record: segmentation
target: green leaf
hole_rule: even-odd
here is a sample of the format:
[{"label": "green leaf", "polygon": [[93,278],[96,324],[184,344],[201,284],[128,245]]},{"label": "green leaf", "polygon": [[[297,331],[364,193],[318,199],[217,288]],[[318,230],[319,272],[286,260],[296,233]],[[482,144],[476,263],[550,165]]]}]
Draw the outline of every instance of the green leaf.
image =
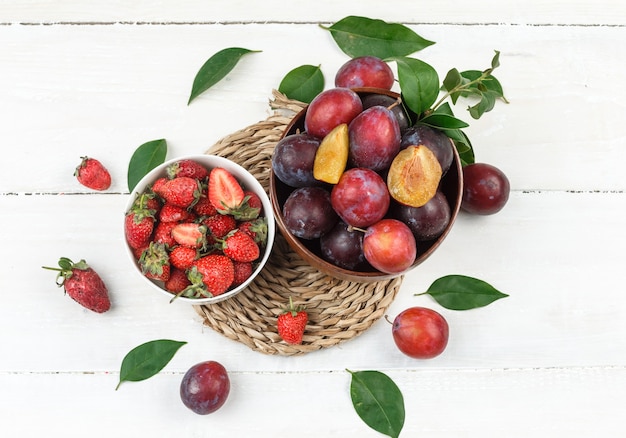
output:
[{"label": "green leaf", "polygon": [[492,58],[491,65],[492,70],[500,66],[499,58],[500,54],[500,52],[496,50],[495,53],[494,57]]},{"label": "green leaf", "polygon": [[404,101],[409,109],[419,115],[430,108],[434,103],[439,93],[439,78],[437,72],[432,66],[420,60],[412,58],[403,57],[395,59],[398,67],[398,77]]},{"label": "green leaf", "polygon": [[403,428],[405,417],[405,409],[403,395],[393,380],[383,373],[376,371],[366,371],[354,372],[347,370],[352,376],[350,392],[353,405],[360,418],[371,428],[390,437],[397,438]]},{"label": "green leaf", "polygon": [[149,172],[156,167],[164,162],[167,152],[167,144],[165,139],[160,139],[147,142],[138,147],[133,154],[129,163],[127,177],[128,190],[132,192],[139,181]]},{"label": "green leaf", "polygon": [[[492,75],[487,75],[483,80],[479,81],[479,83],[470,85],[468,89],[462,92],[461,91],[461,95],[466,97],[473,93],[479,89],[479,84],[486,90],[493,92],[500,98],[506,101],[505,97],[504,99],[503,89],[499,81]],[[461,72],[461,76],[468,82],[476,81],[480,78],[483,72],[476,70],[469,70]]]},{"label": "green leaf", "polygon": [[464,79],[456,68],[452,68],[447,74],[442,84],[444,89],[450,93],[451,101],[455,104],[459,96],[459,92],[453,92],[454,89],[462,84]]},{"label": "green leaf", "polygon": [[135,382],[145,380],[155,375],[165,367],[173,357],[180,347],[186,344],[186,342],[177,341],[165,339],[161,339],[144,343],[132,349],[124,358],[121,365],[120,376],[120,380],[116,388],[116,391],[123,381],[133,381]]},{"label": "green leaf", "polygon": [[297,100],[306,103],[310,103],[324,88],[325,82],[323,74],[319,66],[307,65],[302,65],[292,70],[284,77],[279,86],[278,90],[289,98]]},{"label": "green leaf", "polygon": [[481,97],[478,103],[468,108],[470,115],[475,119],[479,119],[485,112],[489,112],[494,108],[497,97],[495,93],[488,91],[486,91],[481,94]]},{"label": "green leaf", "polygon": [[466,122],[449,115],[441,113],[433,112],[433,113],[423,118],[418,123],[423,124],[439,129],[444,130],[453,130],[465,128],[469,126]]},{"label": "green leaf", "polygon": [[485,306],[499,299],[509,296],[499,291],[485,281],[472,277],[461,275],[448,275],[435,280],[426,292],[415,295],[420,295],[427,294],[432,296],[439,304],[448,309],[455,310],[466,310]]},{"label": "green leaf", "polygon": [[225,77],[238,63],[241,57],[249,53],[260,52],[242,48],[233,47],[224,49],[216,53],[205,62],[196,75],[193,84],[191,93],[188,101],[188,105],[197,97]]},{"label": "green leaf", "polygon": [[328,27],[320,25],[323,29],[330,31],[333,38],[341,50],[352,58],[363,56],[374,56],[384,60],[397,57],[407,56],[434,44],[434,42],[424,39],[409,28],[401,24],[395,23],[388,23],[382,20],[356,16],[348,16]]},{"label": "green leaf", "polygon": [[475,163],[475,158],[473,148],[471,143],[469,139],[465,133],[462,130],[459,129],[455,130],[447,130],[443,131],[448,137],[452,139],[459,155],[461,162],[463,166],[468,164]]}]

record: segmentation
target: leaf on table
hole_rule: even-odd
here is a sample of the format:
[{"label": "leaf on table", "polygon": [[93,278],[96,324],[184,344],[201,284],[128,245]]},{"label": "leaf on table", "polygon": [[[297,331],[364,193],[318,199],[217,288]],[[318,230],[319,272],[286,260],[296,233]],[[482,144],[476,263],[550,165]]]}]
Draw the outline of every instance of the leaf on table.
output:
[{"label": "leaf on table", "polygon": [[402,430],[405,419],[405,409],[403,396],[400,390],[393,380],[383,373],[378,371],[364,371],[354,372],[347,370],[352,376],[350,390],[351,399],[355,410],[361,419],[371,428],[390,437],[397,438]]},{"label": "leaf on table", "polygon": [[244,55],[261,51],[242,48],[233,47],[224,49],[216,53],[208,59],[198,71],[194,79],[190,96],[188,101],[188,105],[197,97],[225,77],[237,64]]},{"label": "leaf on table", "polygon": [[425,39],[407,27],[398,23],[389,23],[382,20],[356,16],[348,16],[328,27],[320,26],[324,29],[330,31],[333,38],[341,50],[352,58],[364,56],[374,56],[384,60],[397,57],[404,57],[421,50],[435,43]]},{"label": "leaf on table", "polygon": [[131,157],[128,168],[127,180],[129,192],[132,192],[139,181],[149,172],[156,167],[164,162],[167,152],[167,143],[165,139],[159,139],[144,143],[137,148]]},{"label": "leaf on table", "polygon": [[307,65],[303,65],[293,69],[284,77],[279,86],[278,90],[289,98],[305,103],[309,103],[324,89],[325,81],[320,66]]},{"label": "leaf on table", "polygon": [[136,347],[129,351],[122,361],[120,373],[120,379],[116,389],[117,390],[123,381],[133,381],[135,382],[145,380],[155,375],[159,372],[166,366],[176,353],[187,342],[164,339],[160,339],[147,342]]},{"label": "leaf on table", "polygon": [[485,306],[499,299],[509,296],[501,292],[483,280],[463,275],[448,275],[438,279],[433,282],[426,292],[420,293],[415,295],[422,295],[427,294],[432,296],[439,304],[448,309],[455,310],[467,310]]}]

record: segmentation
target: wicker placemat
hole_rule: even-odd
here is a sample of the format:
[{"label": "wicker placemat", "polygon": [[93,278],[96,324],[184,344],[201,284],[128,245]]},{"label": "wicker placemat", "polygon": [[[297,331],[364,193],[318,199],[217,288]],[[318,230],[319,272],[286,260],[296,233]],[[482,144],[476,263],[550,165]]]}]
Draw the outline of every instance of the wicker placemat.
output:
[{"label": "wicker placemat", "polygon": [[[297,355],[333,346],[358,336],[383,316],[395,297],[402,283],[402,277],[370,283],[358,283],[335,279],[324,274],[309,265],[291,249],[278,230],[274,247],[266,266],[249,287],[230,299],[210,305],[194,306],[206,325],[227,337],[242,343],[252,349],[266,354]],[[207,153],[227,157],[248,169],[268,192],[272,153],[284,130],[295,114],[305,107],[303,103],[287,99],[284,95],[274,90],[270,105],[274,112],[269,118],[225,137],[209,149]],[[290,345],[281,340],[276,331],[276,319],[288,302],[290,295],[295,304],[303,304],[310,315],[302,345]]]}]

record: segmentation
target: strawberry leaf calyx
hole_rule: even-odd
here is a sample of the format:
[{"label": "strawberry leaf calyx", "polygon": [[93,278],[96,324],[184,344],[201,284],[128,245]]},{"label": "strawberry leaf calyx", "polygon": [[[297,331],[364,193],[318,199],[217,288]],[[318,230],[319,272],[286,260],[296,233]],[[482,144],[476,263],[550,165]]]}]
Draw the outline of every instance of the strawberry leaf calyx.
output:
[{"label": "strawberry leaf calyx", "polygon": [[53,267],[42,266],[43,269],[57,271],[56,283],[58,287],[62,287],[67,279],[69,279],[73,275],[74,269],[85,270],[89,269],[90,267],[83,258],[79,262],[75,263],[70,259],[66,257],[61,257],[58,262],[59,268]]}]

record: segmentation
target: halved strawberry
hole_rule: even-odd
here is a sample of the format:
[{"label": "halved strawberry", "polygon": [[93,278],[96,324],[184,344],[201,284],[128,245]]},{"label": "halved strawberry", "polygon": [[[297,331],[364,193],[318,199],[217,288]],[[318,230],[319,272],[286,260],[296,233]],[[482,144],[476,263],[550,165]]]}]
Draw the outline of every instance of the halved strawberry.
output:
[{"label": "halved strawberry", "polygon": [[171,235],[176,242],[181,245],[193,248],[200,248],[206,245],[206,226],[195,223],[185,222],[176,225],[171,231]]},{"label": "halved strawberry", "polygon": [[211,203],[218,211],[226,213],[241,206],[244,199],[244,191],[240,184],[232,173],[225,169],[220,167],[212,168],[209,176],[208,191],[208,197]]}]

